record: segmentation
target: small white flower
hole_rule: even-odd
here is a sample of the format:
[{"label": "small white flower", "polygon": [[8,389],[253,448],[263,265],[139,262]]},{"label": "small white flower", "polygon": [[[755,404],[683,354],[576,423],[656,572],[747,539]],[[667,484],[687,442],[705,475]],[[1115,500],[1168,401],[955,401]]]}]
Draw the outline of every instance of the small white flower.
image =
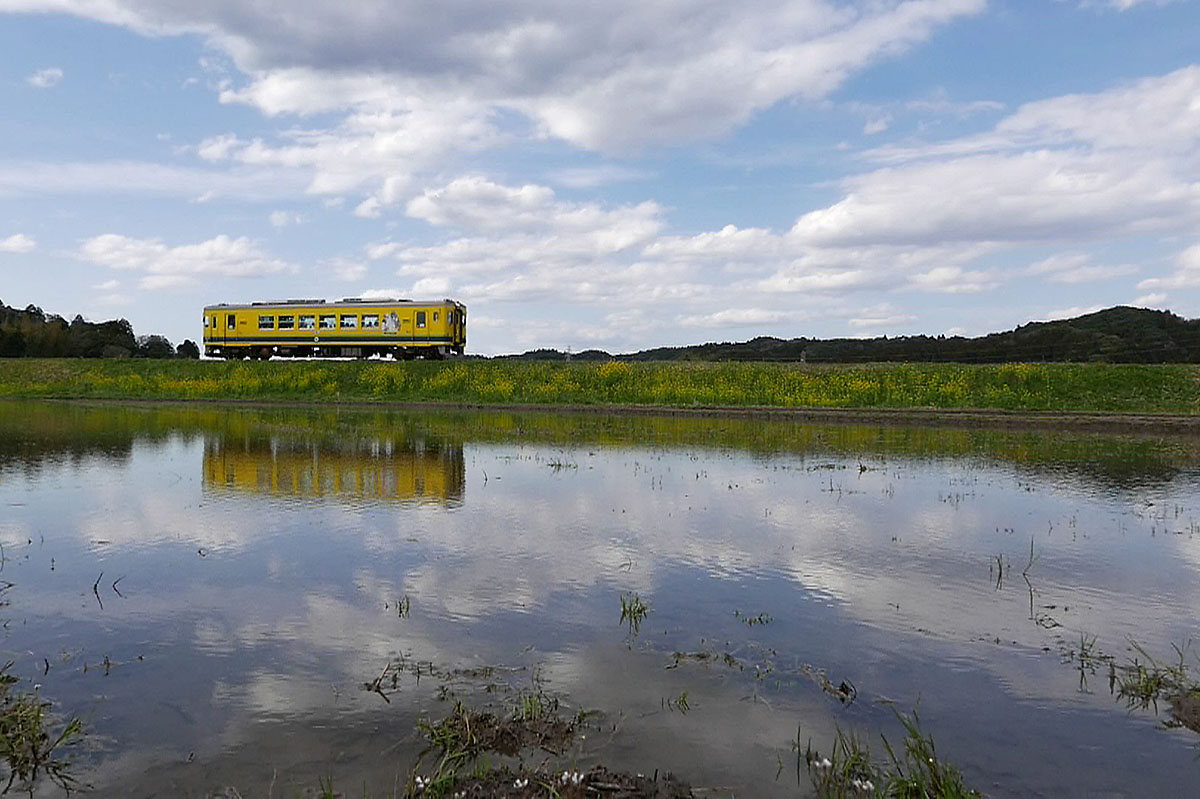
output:
[{"label": "small white flower", "polygon": [[830,769],[832,766],[832,762],[827,758],[822,758],[822,760],[817,763],[817,767],[821,769]]},{"label": "small white flower", "polygon": [[527,778],[517,778],[514,782],[514,788],[518,789],[522,789],[527,786],[529,782]]}]

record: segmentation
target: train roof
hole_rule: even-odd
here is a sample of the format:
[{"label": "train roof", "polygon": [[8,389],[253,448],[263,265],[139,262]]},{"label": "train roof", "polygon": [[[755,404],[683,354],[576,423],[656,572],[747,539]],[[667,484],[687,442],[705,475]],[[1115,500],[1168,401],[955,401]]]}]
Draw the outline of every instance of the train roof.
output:
[{"label": "train roof", "polygon": [[331,310],[343,308],[363,306],[374,307],[385,307],[390,306],[405,307],[453,306],[465,309],[464,304],[450,298],[439,300],[415,300],[403,298],[367,298],[351,297],[340,300],[330,301],[323,299],[293,299],[269,301],[257,301],[249,303],[222,303],[205,306],[204,311],[229,310],[278,309],[312,307],[318,307]]}]

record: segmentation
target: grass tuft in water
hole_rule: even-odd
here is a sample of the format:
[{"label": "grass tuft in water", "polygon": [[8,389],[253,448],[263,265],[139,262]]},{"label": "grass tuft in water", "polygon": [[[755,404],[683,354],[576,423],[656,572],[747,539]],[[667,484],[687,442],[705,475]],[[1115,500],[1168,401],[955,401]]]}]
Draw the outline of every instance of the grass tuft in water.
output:
[{"label": "grass tuft in water", "polygon": [[637,593],[621,595],[621,614],[620,623],[628,625],[631,634],[635,634],[640,630],[640,625],[650,611],[650,606],[643,601]]},{"label": "grass tuft in water", "polygon": [[77,779],[71,774],[71,761],[59,754],[82,738],[83,722],[73,716],[60,728],[54,729],[49,703],[41,700],[36,693],[14,691],[13,687],[19,680],[7,672],[13,665],[11,661],[0,668],[0,757],[10,773],[2,792],[6,793],[16,785],[32,794],[36,783],[43,776],[67,792],[79,787]]},{"label": "grass tuft in water", "polygon": [[1112,681],[1118,698],[1123,699],[1130,708],[1153,709],[1157,712],[1159,700],[1165,700],[1171,707],[1172,718],[1166,726],[1187,728],[1200,733],[1200,683],[1193,675],[1187,659],[1192,645],[1186,642],[1183,646],[1173,645],[1175,660],[1170,663],[1160,663],[1135,642],[1130,643],[1137,653],[1129,664],[1113,668]]},{"label": "grass tuft in water", "polygon": [[808,743],[800,753],[799,735],[793,745],[798,754],[797,777],[803,762],[817,796],[821,799],[976,799],[982,795],[966,787],[961,772],[953,765],[945,762],[938,757],[932,737],[923,732],[915,711],[910,716],[894,711],[906,734],[898,752],[885,736],[881,737],[888,758],[881,763],[873,760],[868,743],[856,735],[838,729],[833,746],[828,756],[823,756]]}]

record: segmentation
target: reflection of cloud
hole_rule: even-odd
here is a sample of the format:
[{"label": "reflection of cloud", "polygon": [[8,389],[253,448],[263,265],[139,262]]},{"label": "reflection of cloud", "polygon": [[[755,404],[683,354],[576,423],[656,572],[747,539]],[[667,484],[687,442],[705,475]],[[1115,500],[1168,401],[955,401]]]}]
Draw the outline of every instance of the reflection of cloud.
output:
[{"label": "reflection of cloud", "polygon": [[[964,697],[1076,701],[1070,669],[1039,650],[1085,631],[1111,652],[1130,634],[1154,652],[1169,651],[1200,598],[1200,554],[1187,535],[1148,536],[1151,525],[1188,531],[1197,496],[1192,473],[1161,479],[1150,488],[1100,481],[1071,461],[1060,472],[1035,465],[1055,458],[1006,448],[1048,447],[1041,439],[910,428],[818,428],[748,424],[742,446],[714,432],[729,420],[706,420],[690,429],[630,422],[634,434],[609,434],[620,425],[599,416],[545,444],[529,417],[470,416],[488,442],[443,446],[461,466],[462,502],[418,503],[214,490],[207,474],[205,440],[171,437],[167,446],[125,441],[123,460],[97,460],[0,483],[0,504],[15,490],[32,504],[0,523],[0,541],[22,538],[43,517],[66,531],[40,555],[61,558],[53,579],[22,579],[22,602],[87,643],[86,660],[110,654],[132,669],[128,640],[159,641],[136,680],[111,681],[113,730],[131,730],[129,747],[169,744],[186,753],[197,734],[221,762],[255,746],[265,719],[290,733],[324,724],[326,745],[385,704],[360,686],[401,654],[445,669],[485,664],[543,666],[540,675],[575,706],[623,712],[620,734],[586,751],[637,771],[648,757],[706,785],[734,773],[749,795],[779,795],[759,766],[795,735],[797,715],[818,743],[833,737],[830,700],[795,671],[805,661],[857,682],[865,700],[888,694],[904,704],[923,694],[942,711]],[[303,449],[344,473],[379,460],[369,448],[354,455],[365,418],[347,414],[330,427],[344,450]],[[668,672],[671,651],[729,647],[746,663],[746,672],[694,664]],[[170,696],[182,711],[146,730],[125,703],[135,691]],[[619,619],[619,593],[636,590],[654,608],[641,635],[626,648]],[[435,685],[403,683],[386,712],[413,715],[432,706]],[[1033,537],[1035,608],[1065,625],[1055,632],[1032,621],[1021,572]],[[222,445],[255,451],[241,413],[222,416]],[[126,599],[104,590],[104,609],[84,598],[102,568],[105,584],[127,572]],[[995,730],[1004,735],[1030,722],[1027,702],[996,710]],[[53,657],[59,638],[44,637],[32,612],[22,645]],[[1120,726],[1124,709],[1104,696],[1077,700]],[[768,647],[781,685],[751,675]],[[751,628],[731,616],[734,609],[773,616],[771,623]],[[685,717],[662,706],[686,689],[694,709]],[[999,590],[987,567],[998,554],[1011,571]],[[851,710],[872,723],[887,714],[864,700]],[[963,682],[932,697],[926,688],[949,675]],[[408,595],[412,612],[401,618],[393,603]],[[759,691],[774,707],[740,700]],[[1054,726],[1041,706],[1038,733]],[[664,444],[666,428],[687,444]],[[420,417],[430,431],[445,418]]]}]

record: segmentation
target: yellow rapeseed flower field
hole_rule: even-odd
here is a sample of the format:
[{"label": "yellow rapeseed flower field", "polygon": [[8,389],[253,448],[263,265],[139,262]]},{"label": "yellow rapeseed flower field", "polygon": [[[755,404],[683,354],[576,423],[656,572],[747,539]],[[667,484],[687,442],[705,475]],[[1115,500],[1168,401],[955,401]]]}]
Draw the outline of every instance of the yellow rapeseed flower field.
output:
[{"label": "yellow rapeseed flower field", "polygon": [[502,359],[437,362],[240,362],[120,360],[105,361],[18,359],[5,361],[0,372],[0,397],[63,397],[339,401],[434,401],[479,404],[575,404],[683,407],[868,408],[970,408],[1039,411],[1064,410],[1195,413],[1200,411],[1200,368],[1190,365],[1086,364],[932,364],[812,365],[792,363],[600,362],[532,362]]}]

